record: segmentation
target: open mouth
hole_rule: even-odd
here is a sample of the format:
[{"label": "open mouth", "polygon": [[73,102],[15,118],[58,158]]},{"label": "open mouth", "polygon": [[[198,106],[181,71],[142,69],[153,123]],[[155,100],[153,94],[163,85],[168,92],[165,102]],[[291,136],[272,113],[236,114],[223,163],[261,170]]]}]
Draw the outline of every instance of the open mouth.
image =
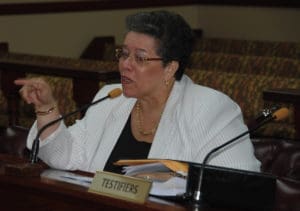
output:
[{"label": "open mouth", "polygon": [[125,76],[121,76],[121,80],[122,84],[128,84],[133,82],[131,79]]}]

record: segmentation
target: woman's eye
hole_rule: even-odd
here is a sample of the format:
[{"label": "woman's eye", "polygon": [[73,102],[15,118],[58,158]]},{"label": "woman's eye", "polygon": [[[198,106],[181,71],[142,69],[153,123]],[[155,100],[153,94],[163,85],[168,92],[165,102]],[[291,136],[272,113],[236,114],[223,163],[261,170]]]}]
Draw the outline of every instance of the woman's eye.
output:
[{"label": "woman's eye", "polygon": [[121,54],[124,59],[128,58],[129,57],[129,53],[125,51],[121,51],[123,52]]},{"label": "woman's eye", "polygon": [[142,56],[138,55],[135,55],[135,59],[137,63],[142,63],[146,61],[146,58]]}]

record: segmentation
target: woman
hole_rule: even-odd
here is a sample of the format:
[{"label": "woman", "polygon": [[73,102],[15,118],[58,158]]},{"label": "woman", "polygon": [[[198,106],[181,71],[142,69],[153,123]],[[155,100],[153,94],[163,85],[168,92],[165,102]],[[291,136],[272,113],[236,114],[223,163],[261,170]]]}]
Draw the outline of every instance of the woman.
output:
[{"label": "woman", "polygon": [[[196,162],[201,163],[206,154],[213,148],[247,130],[243,122],[241,111],[238,105],[225,95],[215,90],[194,84],[184,73],[193,45],[193,34],[191,28],[179,15],[165,11],[137,13],[126,18],[127,31],[122,47],[116,51],[121,78],[121,84],[107,85],[98,92],[94,100],[106,96],[109,91],[117,87],[122,87],[123,95],[114,99],[104,101],[88,109],[84,118],[67,128],[63,122],[57,124],[47,129],[41,136],[39,157],[50,166],[61,169],[77,169],[94,172],[98,170],[105,170],[120,173],[120,169],[112,165],[116,160],[123,159],[162,158]],[[27,146],[30,148],[38,129],[50,121],[59,117],[59,113],[49,85],[41,79],[24,79],[14,82],[19,85],[23,85],[21,93],[26,102],[34,104],[38,118],[31,129],[28,139]],[[249,170],[259,171],[260,164],[255,158],[249,137],[245,137],[225,149],[210,159],[209,164]]]}]

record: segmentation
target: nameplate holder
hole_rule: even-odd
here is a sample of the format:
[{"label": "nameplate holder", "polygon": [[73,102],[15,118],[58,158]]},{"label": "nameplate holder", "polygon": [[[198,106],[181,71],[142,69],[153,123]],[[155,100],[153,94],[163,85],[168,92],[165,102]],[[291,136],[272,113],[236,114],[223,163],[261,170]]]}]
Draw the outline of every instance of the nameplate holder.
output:
[{"label": "nameplate holder", "polygon": [[91,192],[102,195],[134,202],[142,204],[147,199],[152,183],[151,181],[146,180],[139,178],[131,177],[123,175],[102,171],[97,171],[93,179],[90,187],[88,191]]}]

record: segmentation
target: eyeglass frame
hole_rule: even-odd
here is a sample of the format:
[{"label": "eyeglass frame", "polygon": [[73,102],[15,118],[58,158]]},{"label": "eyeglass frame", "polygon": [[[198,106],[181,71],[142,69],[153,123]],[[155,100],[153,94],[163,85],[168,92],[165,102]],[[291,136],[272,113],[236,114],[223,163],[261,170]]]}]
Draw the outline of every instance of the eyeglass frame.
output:
[{"label": "eyeglass frame", "polygon": [[[139,65],[143,65],[148,61],[160,61],[164,59],[162,58],[158,58],[160,57],[154,58],[150,58],[138,56],[135,54],[133,58],[134,58],[135,63]],[[124,55],[123,50],[122,48],[116,48],[115,51],[115,56],[118,61],[122,60],[121,59],[125,60],[130,57],[130,54],[126,55]]]}]

